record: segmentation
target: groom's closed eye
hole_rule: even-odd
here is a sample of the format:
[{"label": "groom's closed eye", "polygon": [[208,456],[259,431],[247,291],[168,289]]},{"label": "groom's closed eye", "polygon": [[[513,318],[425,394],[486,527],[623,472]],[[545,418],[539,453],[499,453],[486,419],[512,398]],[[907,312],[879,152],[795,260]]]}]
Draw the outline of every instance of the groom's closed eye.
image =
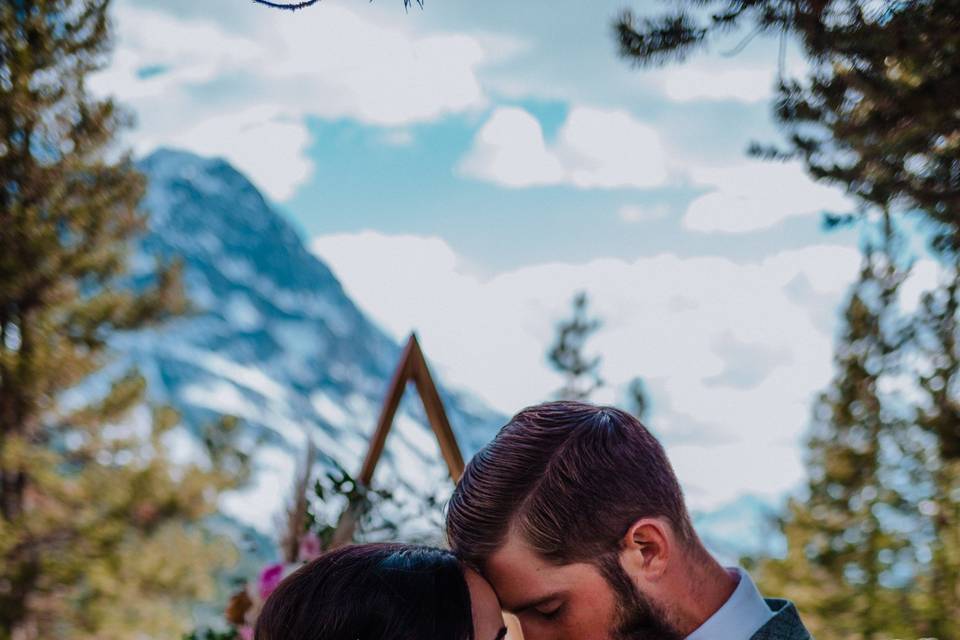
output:
[{"label": "groom's closed eye", "polygon": [[508,630],[506,627],[502,627],[504,628],[501,628],[494,640],[503,640],[506,636]]},{"label": "groom's closed eye", "polygon": [[507,611],[515,615],[519,615],[532,610],[543,615],[543,612],[550,612],[562,605],[566,594],[562,592],[554,592],[510,607],[505,601],[501,603]]},{"label": "groom's closed eye", "polygon": [[541,617],[548,620],[555,619],[560,613],[563,608],[563,603],[560,601],[554,601],[545,605],[534,608],[534,611]]}]

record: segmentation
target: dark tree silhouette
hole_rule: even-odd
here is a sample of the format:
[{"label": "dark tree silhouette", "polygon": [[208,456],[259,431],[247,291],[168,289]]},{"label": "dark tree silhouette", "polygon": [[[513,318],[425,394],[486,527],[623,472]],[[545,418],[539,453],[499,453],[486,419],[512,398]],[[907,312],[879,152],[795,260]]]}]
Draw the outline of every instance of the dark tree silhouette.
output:
[{"label": "dark tree silhouette", "polygon": [[565,385],[558,393],[559,399],[587,401],[594,390],[604,385],[598,371],[601,360],[600,356],[587,356],[584,352],[586,342],[600,327],[602,323],[599,319],[590,316],[588,309],[588,298],[586,292],[580,292],[574,297],[572,317],[558,324],[556,340],[548,352],[549,361],[553,368],[565,376]]},{"label": "dark tree silhouette", "polygon": [[[800,158],[813,179],[842,187],[868,211],[919,215],[931,226],[935,250],[960,255],[960,150],[956,104],[960,103],[960,14],[955,0],[669,0],[669,11],[657,17],[642,17],[625,10],[614,25],[621,55],[635,66],[654,66],[681,60],[739,30],[746,34],[736,50],[741,49],[755,36],[766,34],[781,37],[780,76],[774,102],[774,115],[788,136],[783,148],[754,144],[750,153],[771,159]],[[783,59],[787,40],[795,41],[810,66],[803,79],[785,78]],[[832,215],[824,219],[828,227],[855,221],[859,215]]]},{"label": "dark tree silhouette", "polygon": [[253,0],[254,3],[265,5],[269,7],[294,11],[306,8],[318,3],[320,0],[307,0],[291,4],[271,2],[268,0]]},{"label": "dark tree silhouette", "polygon": [[[295,11],[307,8],[319,3],[321,0],[305,0],[298,2],[287,3],[279,2],[274,2],[270,0],[252,0],[256,4],[261,4],[273,8],[284,10]],[[408,8],[412,4],[413,0],[404,0],[404,6]],[[423,0],[415,0],[422,9],[423,5]]]}]

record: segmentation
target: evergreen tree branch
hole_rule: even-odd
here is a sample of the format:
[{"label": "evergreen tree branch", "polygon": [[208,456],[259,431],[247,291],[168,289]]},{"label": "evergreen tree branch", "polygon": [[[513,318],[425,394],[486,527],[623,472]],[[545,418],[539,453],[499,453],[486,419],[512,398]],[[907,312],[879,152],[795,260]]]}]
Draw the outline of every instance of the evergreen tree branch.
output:
[{"label": "evergreen tree branch", "polygon": [[[256,4],[260,4],[272,8],[283,10],[296,11],[308,8],[319,3],[321,0],[304,0],[297,2],[289,3],[277,2],[270,0],[251,0]],[[410,6],[414,0],[403,0],[406,8]],[[416,0],[417,3],[422,9],[424,0]]]}]

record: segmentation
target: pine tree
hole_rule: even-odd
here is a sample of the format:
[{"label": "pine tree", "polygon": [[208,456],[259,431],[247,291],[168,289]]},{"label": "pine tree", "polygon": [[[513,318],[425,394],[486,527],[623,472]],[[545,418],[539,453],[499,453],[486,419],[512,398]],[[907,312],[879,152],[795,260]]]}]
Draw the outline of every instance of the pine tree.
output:
[{"label": "pine tree", "polygon": [[[689,54],[737,31],[747,34],[741,45],[761,33],[781,37],[781,53],[788,38],[797,41],[811,68],[808,78],[800,80],[783,77],[783,57],[774,114],[788,135],[786,149],[753,146],[753,153],[772,158],[801,158],[812,178],[840,186],[869,208],[921,214],[941,225],[933,240],[935,248],[946,251],[960,250],[960,138],[956,113],[960,96],[960,4],[955,0],[799,0],[673,0],[674,11],[657,18],[639,18],[627,11],[615,24],[621,55],[638,66],[662,64],[671,60],[684,60]],[[827,216],[830,225],[849,220],[853,216]]]},{"label": "pine tree", "polygon": [[130,243],[145,223],[137,208],[145,183],[128,156],[116,153],[112,138],[128,121],[111,100],[92,99],[85,87],[86,76],[104,65],[109,48],[108,0],[6,0],[0,4],[0,639],[172,637],[189,617],[172,608],[183,600],[211,595],[213,570],[229,559],[232,550],[214,542],[197,523],[214,509],[218,493],[246,476],[246,458],[233,447],[231,421],[210,428],[206,459],[189,464],[174,464],[165,445],[166,435],[179,421],[172,411],[144,405],[145,380],[133,370],[111,382],[103,377],[111,334],[150,326],[186,309],[176,265],[159,265],[152,283],[134,291],[125,277]]},{"label": "pine tree", "polygon": [[588,310],[588,297],[584,291],[574,296],[572,317],[558,324],[556,340],[548,353],[549,360],[552,366],[566,378],[565,384],[558,394],[561,399],[576,400],[587,400],[596,389],[604,384],[599,374],[598,370],[601,360],[600,356],[587,356],[584,352],[587,340],[602,326],[600,320],[590,317]]},{"label": "pine tree", "polygon": [[917,415],[917,426],[923,433],[915,439],[918,452],[924,457],[923,474],[916,485],[927,490],[919,506],[920,514],[926,518],[927,543],[923,547],[929,560],[922,590],[917,594],[920,606],[931,625],[927,635],[938,638],[960,638],[960,401],[960,349],[958,345],[958,326],[960,306],[960,265],[955,264],[948,270],[947,284],[925,295],[918,316],[917,344],[922,361],[927,364],[918,376],[920,389],[924,398]]},{"label": "pine tree", "polygon": [[763,588],[795,599],[815,637],[870,640],[899,637],[917,637],[918,614],[908,605],[910,585],[920,570],[910,557],[916,523],[914,503],[906,493],[911,485],[901,474],[919,471],[923,463],[903,446],[911,418],[887,389],[902,371],[902,345],[910,337],[897,302],[898,289],[908,273],[897,261],[898,245],[887,215],[882,244],[867,247],[862,270],[845,311],[843,334],[836,350],[837,373],[829,389],[821,395],[815,407],[812,433],[808,442],[808,496],[791,500],[782,525],[788,548],[786,559],[761,561],[758,573]]},{"label": "pine tree", "polygon": [[[599,318],[591,316],[588,310],[589,302],[586,292],[580,292],[574,296],[572,316],[558,324],[556,338],[548,353],[548,358],[551,365],[566,378],[564,386],[556,395],[561,399],[587,401],[594,392],[605,384],[599,371],[602,358],[598,356],[588,356],[584,353],[587,341],[603,324]],[[637,376],[626,385],[625,394],[625,404],[640,421],[644,420],[649,409],[649,401],[645,383]]]}]

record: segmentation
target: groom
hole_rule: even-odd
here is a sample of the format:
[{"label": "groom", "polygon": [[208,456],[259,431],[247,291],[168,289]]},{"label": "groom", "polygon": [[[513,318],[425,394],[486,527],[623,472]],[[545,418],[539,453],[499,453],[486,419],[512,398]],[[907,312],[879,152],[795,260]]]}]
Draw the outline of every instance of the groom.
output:
[{"label": "groom", "polygon": [[447,530],[452,549],[490,580],[505,610],[519,617],[525,640],[631,640],[635,639],[742,640],[810,640],[793,605],[783,600],[763,600],[747,572],[724,568],[706,551],[693,528],[676,477],[661,445],[634,417],[618,409],[573,402],[552,402],[528,408],[516,415],[469,464],[449,503]]}]

